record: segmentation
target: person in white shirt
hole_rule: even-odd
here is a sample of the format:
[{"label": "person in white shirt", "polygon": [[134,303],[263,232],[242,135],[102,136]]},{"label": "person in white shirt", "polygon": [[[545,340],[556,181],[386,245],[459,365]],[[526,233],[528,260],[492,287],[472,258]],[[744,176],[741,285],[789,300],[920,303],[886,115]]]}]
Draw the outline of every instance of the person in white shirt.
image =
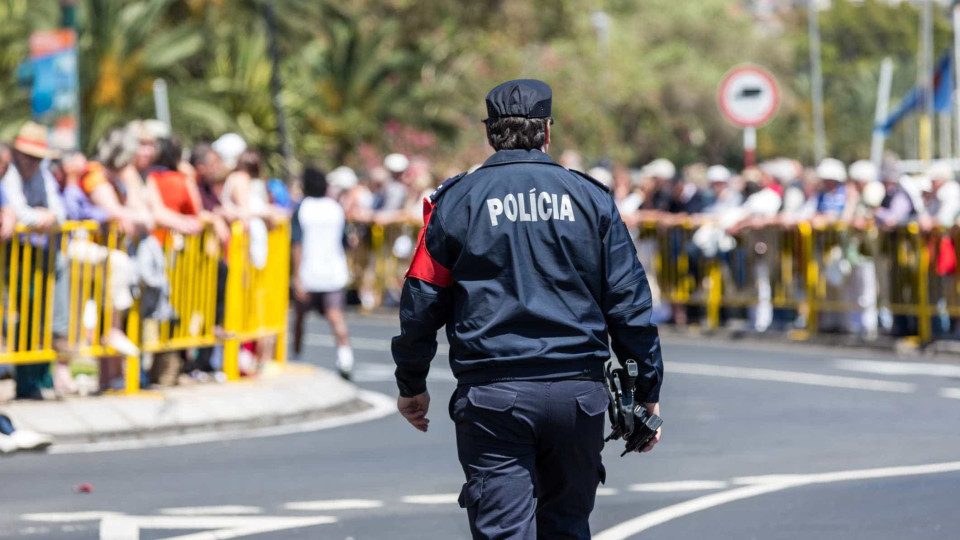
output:
[{"label": "person in white shirt", "polygon": [[314,167],[306,167],[302,177],[304,196],[292,215],[292,273],[291,280],[295,299],[294,352],[298,357],[301,353],[304,319],[310,311],[316,309],[330,322],[337,344],[337,369],[345,379],[350,379],[353,367],[353,353],[349,343],[348,329],[344,317],[343,310],[345,295],[344,289],[350,280],[344,248],[345,228],[345,212],[334,199],[327,197],[327,181],[324,172]]}]

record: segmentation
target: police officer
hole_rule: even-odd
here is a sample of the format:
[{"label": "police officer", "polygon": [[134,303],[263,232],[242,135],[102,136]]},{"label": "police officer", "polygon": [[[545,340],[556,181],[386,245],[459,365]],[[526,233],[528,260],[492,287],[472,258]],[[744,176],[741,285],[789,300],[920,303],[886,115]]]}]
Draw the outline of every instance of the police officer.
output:
[{"label": "police officer", "polygon": [[[437,347],[436,332],[445,325],[450,348],[450,364],[459,384],[450,401],[449,412],[456,425],[459,458],[466,477],[458,502],[467,509],[473,537],[486,539],[590,538],[588,518],[593,508],[597,485],[606,479],[601,457],[608,396],[603,383],[603,362],[609,358],[608,335],[619,360],[635,359],[641,368],[635,395],[656,415],[663,370],[657,329],[651,322],[651,294],[629,233],[607,188],[585,174],[563,168],[545,153],[551,138],[551,88],[539,80],[513,80],[495,87],[486,97],[486,134],[495,152],[477,171],[448,179],[424,203],[424,228],[403,287],[400,312],[401,334],[392,341],[401,414],[417,429],[427,432],[430,399],[425,381]],[[659,439],[660,432],[641,450],[650,451]]]}]

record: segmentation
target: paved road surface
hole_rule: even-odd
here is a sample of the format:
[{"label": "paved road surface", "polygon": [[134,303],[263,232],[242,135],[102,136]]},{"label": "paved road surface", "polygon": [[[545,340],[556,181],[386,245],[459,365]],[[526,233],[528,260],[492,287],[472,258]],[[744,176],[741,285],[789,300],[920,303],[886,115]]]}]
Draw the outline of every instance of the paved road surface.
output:
[{"label": "paved road surface", "polygon": [[[599,494],[592,522],[595,538],[706,539],[957,539],[960,532],[960,370],[957,366],[907,363],[871,353],[666,338],[663,349],[668,373],[663,393],[664,439],[654,453],[620,459],[614,445],[604,451],[609,481]],[[310,433],[144,450],[54,455],[18,455],[0,461],[0,538],[124,538],[198,540],[212,538],[452,539],[469,538],[465,517],[454,501],[464,478],[456,458],[453,429],[445,405],[455,385],[444,357],[435,362],[429,387],[434,398],[430,433],[421,435],[396,416]],[[351,317],[358,366],[356,379],[363,388],[395,396],[388,345],[397,323],[392,316]],[[314,320],[306,360],[333,368],[332,342],[324,322]],[[72,487],[92,483],[93,494],[76,494]]]}]

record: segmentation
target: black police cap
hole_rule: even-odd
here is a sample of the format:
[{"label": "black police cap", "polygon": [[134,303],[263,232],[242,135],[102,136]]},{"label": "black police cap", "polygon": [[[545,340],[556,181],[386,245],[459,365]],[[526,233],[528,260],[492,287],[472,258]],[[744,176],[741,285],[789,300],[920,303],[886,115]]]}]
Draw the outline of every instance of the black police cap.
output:
[{"label": "black police cap", "polygon": [[491,90],[486,97],[486,104],[488,116],[488,120],[503,117],[545,118],[551,117],[552,92],[550,86],[541,81],[533,79],[520,79],[502,83]]}]

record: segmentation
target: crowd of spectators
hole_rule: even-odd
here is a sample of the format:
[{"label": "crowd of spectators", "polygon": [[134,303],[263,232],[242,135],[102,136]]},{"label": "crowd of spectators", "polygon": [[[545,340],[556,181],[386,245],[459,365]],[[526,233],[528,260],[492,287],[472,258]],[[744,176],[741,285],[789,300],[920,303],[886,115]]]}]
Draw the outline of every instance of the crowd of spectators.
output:
[{"label": "crowd of spectators", "polygon": [[[0,242],[10,239],[18,223],[42,232],[72,219],[114,224],[121,233],[157,250],[172,235],[191,235],[207,229],[225,247],[230,243],[231,223],[242,222],[253,243],[265,243],[268,229],[292,217],[294,240],[291,286],[296,309],[295,330],[302,329],[303,318],[312,308],[322,312],[332,323],[338,347],[338,367],[348,377],[353,361],[342,314],[344,286],[353,281],[357,300],[364,308],[396,302],[400,281],[385,283],[370,249],[375,224],[400,233],[380,238],[397,260],[411,256],[424,198],[453,170],[439,176],[429,159],[394,152],[361,172],[342,165],[325,174],[318,167],[307,167],[301,183],[304,197],[292,195],[284,182],[264,178],[263,157],[237,134],[226,134],[213,141],[197,141],[186,151],[163,123],[147,119],[110,130],[89,158],[78,153],[58,155],[47,148],[47,128],[28,122],[9,146],[0,143]],[[680,169],[662,157],[636,169],[603,161],[589,168],[578,153],[568,150],[557,158],[563,166],[585,171],[610,188],[624,220],[635,233],[638,252],[647,269],[655,297],[658,322],[688,323],[689,311],[661,294],[652,260],[663,244],[639,231],[682,225],[692,233],[682,248],[692,260],[721,258],[739,248],[762,254],[763,242],[749,240],[744,232],[809,223],[816,228],[838,223],[848,230],[888,230],[913,222],[923,231],[954,227],[960,218],[960,189],[950,163],[934,162],[921,174],[903,175],[896,161],[888,158],[879,166],[863,159],[847,166],[834,158],[806,168],[794,159],[775,158],[737,172],[718,164],[692,164]],[[148,316],[165,321],[176,316],[162,295],[163,283],[145,286],[148,277],[137,274],[141,248],[93,249],[75,238],[61,251],[34,239],[36,250],[56,250],[51,271],[55,274],[51,325],[55,349],[64,351],[70,291],[64,275],[69,259],[99,260],[109,265],[113,320],[101,322],[103,343],[117,352],[119,356],[100,360],[98,388],[102,391],[123,386],[123,356],[141,354],[123,330],[135,294],[152,288],[161,290]],[[880,290],[888,286],[871,250],[857,245],[824,253],[824,270],[832,286],[861,309],[835,318],[823,317],[817,330],[836,329],[872,339],[897,323],[877,302]],[[217,347],[181,353],[161,353],[149,360],[148,382],[165,385],[216,377],[222,361]],[[66,362],[55,362],[52,370],[42,363],[16,367],[17,398],[43,398],[78,391]],[[791,313],[788,321],[770,304],[770,263],[759,257],[751,273],[758,300],[747,316],[752,331],[765,331],[785,322],[803,328],[804,313]],[[254,373],[269,347],[258,342],[243,345],[242,371]],[[30,280],[12,276],[7,283],[29,297],[38,294]],[[15,350],[14,336],[3,335],[0,350]],[[225,287],[227,265],[220,261],[217,287]],[[293,354],[301,352],[302,331],[294,333]],[[223,305],[217,306],[217,325],[222,325]],[[253,258],[266,257],[264,249],[250,251]]]},{"label": "crowd of spectators", "polygon": [[[663,245],[639,233],[642,224],[655,224],[661,236],[666,227],[683,225],[694,233],[682,247],[693,261],[716,257],[729,259],[730,252],[747,249],[762,256],[768,248],[761,240],[753,241],[746,232],[779,228],[794,228],[803,221],[815,228],[841,228],[851,231],[889,231],[915,222],[923,233],[955,226],[960,218],[960,187],[949,162],[934,162],[919,174],[905,174],[894,156],[887,156],[880,165],[863,159],[847,165],[831,157],[810,168],[790,158],[777,158],[737,171],[718,164],[691,164],[680,169],[663,157],[636,169],[604,161],[587,168],[578,152],[567,150],[557,158],[561,165],[586,172],[609,187],[626,222],[636,234],[636,244],[653,286],[658,321],[686,325],[690,310],[661,297],[653,264],[655,252]],[[342,166],[329,173],[330,195],[340,202],[352,227],[354,244],[363,243],[369,224],[415,223],[421,217],[423,196],[433,190],[445,175],[431,176],[431,164],[423,158],[394,154],[386,156],[381,165],[359,173]],[[852,313],[822,314],[815,330],[852,333],[870,341],[883,332],[894,333],[906,331],[896,328],[902,318],[895,317],[879,302],[893,285],[879,266],[874,247],[858,244],[855,239],[819,255],[832,292],[859,309]],[[774,309],[771,299],[771,259],[755,256],[747,285],[755,290],[758,305],[745,313],[749,330],[761,332],[790,326],[806,328],[806,314]],[[352,260],[361,304],[369,307],[375,304],[373,266],[360,252]],[[408,237],[386,238],[393,255],[400,259],[409,256],[413,246]],[[389,282],[382,302],[391,303]]]},{"label": "crowd of spectators", "polygon": [[[231,223],[241,222],[250,234],[251,251],[266,255],[266,230],[289,218],[292,209],[291,198],[284,181],[263,179],[262,157],[238,136],[230,133],[213,142],[198,142],[186,153],[164,123],[147,119],[110,130],[89,158],[80,153],[60,154],[47,148],[48,129],[32,122],[26,122],[11,145],[0,144],[0,239],[9,261],[13,249],[10,240],[18,223],[37,233],[52,231],[68,221],[89,221],[114,225],[126,241],[112,250],[91,241],[85,234],[75,233],[50,236],[21,234],[18,255],[22,260],[27,245],[40,265],[52,260],[54,267],[41,270],[54,273],[51,318],[32,312],[49,301],[33,302],[47,293],[39,281],[23,275],[9,275],[11,266],[2,270],[9,294],[27,298],[28,313],[8,313],[5,308],[0,333],[0,352],[20,351],[19,324],[49,324],[59,359],[52,366],[41,363],[0,367],[0,376],[14,376],[17,399],[47,399],[84,390],[73,377],[68,360],[78,344],[68,343],[69,315],[79,291],[72,291],[66,271],[71,262],[106,264],[113,320],[99,322],[94,306],[80,305],[85,331],[103,330],[99,341],[118,355],[99,359],[99,380],[85,390],[107,391],[124,387],[123,357],[142,354],[125,332],[127,318],[136,294],[141,296],[141,316],[162,321],[178,317],[169,303],[163,249],[166,239],[210,230],[223,249],[215,248],[222,258],[230,241]],[[221,376],[217,347],[144,356],[144,384],[172,385]],[[243,344],[241,371],[255,373],[269,353],[264,343]],[[222,294],[218,294],[216,332],[222,332],[223,313]],[[218,278],[220,290],[225,286],[226,265],[221,259]]]}]

